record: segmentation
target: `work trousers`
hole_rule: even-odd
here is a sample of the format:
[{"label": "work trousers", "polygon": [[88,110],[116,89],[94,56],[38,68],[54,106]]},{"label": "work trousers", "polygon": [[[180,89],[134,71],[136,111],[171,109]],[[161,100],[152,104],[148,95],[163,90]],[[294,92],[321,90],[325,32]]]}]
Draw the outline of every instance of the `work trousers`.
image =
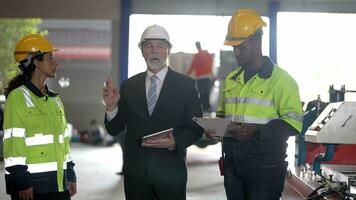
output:
[{"label": "work trousers", "polygon": [[[63,192],[48,193],[38,194],[34,194],[34,200],[71,200],[70,195],[68,190]],[[22,200],[19,197],[18,193],[14,193],[16,194],[11,194],[11,200]]]},{"label": "work trousers", "polygon": [[125,174],[124,179],[124,184],[125,194],[126,200],[186,200],[186,180],[163,180],[159,178],[148,178],[133,177]]},{"label": "work trousers", "polygon": [[283,191],[286,172],[287,164],[284,160],[276,162],[276,160],[268,161],[265,156],[257,155],[241,159],[240,155],[243,154],[236,143],[232,140],[228,141],[224,141],[224,150],[225,154],[224,165],[224,184],[227,197],[228,200],[279,200]]},{"label": "work trousers", "polygon": [[210,102],[209,102],[211,86],[212,86],[211,79],[209,78],[202,78],[197,80],[198,89],[202,105],[203,109],[203,111],[209,111],[210,107]]}]

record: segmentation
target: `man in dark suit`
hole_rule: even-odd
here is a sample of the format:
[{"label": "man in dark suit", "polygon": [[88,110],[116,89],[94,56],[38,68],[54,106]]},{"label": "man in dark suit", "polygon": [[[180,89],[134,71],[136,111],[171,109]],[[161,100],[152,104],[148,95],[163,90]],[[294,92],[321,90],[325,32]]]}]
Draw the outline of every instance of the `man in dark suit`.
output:
[{"label": "man in dark suit", "polygon": [[[124,164],[124,180],[126,200],[154,200],[181,200],[186,199],[187,170],[186,165],[186,148],[193,144],[202,136],[203,130],[197,124],[193,122],[192,117],[202,117],[201,105],[195,81],[186,76],[173,71],[167,65],[167,60],[172,46],[167,32],[162,26],[152,25],[143,32],[139,46],[147,65],[147,71],[136,75],[123,82],[119,93],[113,86],[111,79],[106,79],[106,85],[103,90],[103,97],[106,104],[106,111],[105,124],[109,134],[114,135],[126,129]],[[167,136],[149,140],[141,141],[141,137],[170,128],[174,128]]]}]

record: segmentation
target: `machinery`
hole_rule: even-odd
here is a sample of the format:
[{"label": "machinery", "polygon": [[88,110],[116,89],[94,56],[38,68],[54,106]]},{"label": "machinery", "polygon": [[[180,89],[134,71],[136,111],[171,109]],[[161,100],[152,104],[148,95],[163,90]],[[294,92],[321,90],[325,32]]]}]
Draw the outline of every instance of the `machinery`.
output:
[{"label": "machinery", "polygon": [[356,91],[346,90],[344,86],[339,90],[335,90],[331,85],[329,90],[330,98],[330,103],[328,104],[320,101],[320,99],[314,101],[304,114],[302,134],[297,138],[297,166],[289,171],[286,181],[284,193],[297,194],[298,198],[285,195],[288,199],[356,199],[356,102],[344,102],[344,96],[345,92],[354,92]]}]

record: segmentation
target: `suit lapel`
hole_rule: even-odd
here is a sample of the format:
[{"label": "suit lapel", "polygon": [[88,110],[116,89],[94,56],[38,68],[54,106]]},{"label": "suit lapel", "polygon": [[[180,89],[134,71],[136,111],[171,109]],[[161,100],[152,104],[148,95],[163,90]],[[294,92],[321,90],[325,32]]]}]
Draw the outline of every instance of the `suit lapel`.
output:
[{"label": "suit lapel", "polygon": [[138,92],[138,96],[139,104],[138,109],[142,112],[139,112],[145,114],[143,115],[148,115],[148,111],[146,95],[146,74],[148,73],[142,73],[142,74],[139,78],[139,80],[137,84]]}]

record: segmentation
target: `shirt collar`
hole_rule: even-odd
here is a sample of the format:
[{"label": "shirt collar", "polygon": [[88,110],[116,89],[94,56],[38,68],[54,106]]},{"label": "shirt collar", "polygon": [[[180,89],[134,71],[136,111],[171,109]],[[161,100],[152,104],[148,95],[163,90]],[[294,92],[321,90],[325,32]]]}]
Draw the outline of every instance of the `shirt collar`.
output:
[{"label": "shirt collar", "polygon": [[[158,77],[159,81],[163,81],[164,80],[166,75],[168,71],[168,67],[167,66],[165,67],[159,71],[156,75]],[[149,79],[154,75],[153,72],[152,72],[149,70],[147,70],[147,74],[146,78]]]},{"label": "shirt collar", "polygon": [[[258,72],[258,76],[263,79],[267,79],[271,77],[274,65],[275,65],[270,59],[269,57],[265,56],[264,57],[264,63],[261,68],[260,68]],[[243,68],[240,68],[236,74],[230,79],[235,80],[236,80],[237,77],[243,72]]]},{"label": "shirt collar", "polygon": [[[39,97],[43,97],[44,95],[42,93],[31,81],[27,80],[26,80],[24,84],[32,93]],[[48,89],[47,85],[45,85],[45,90],[48,96],[53,97],[57,96],[58,94],[53,92]]]}]

